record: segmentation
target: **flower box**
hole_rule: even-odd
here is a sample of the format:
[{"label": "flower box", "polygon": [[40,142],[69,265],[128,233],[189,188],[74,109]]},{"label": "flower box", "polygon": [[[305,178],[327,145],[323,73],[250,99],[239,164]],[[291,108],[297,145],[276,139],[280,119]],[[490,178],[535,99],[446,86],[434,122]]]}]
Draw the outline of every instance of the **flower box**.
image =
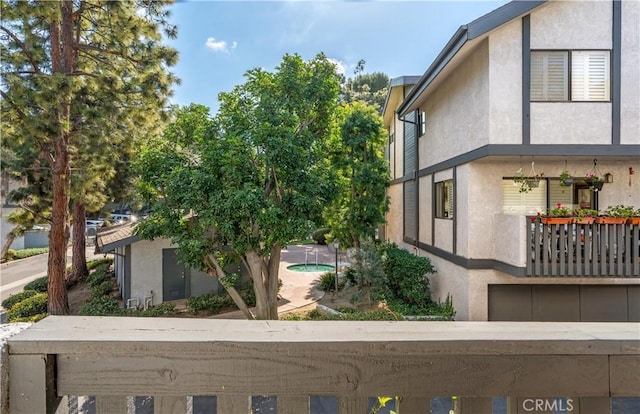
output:
[{"label": "flower box", "polygon": [[580,218],[576,217],[574,221],[577,224],[592,224],[595,222],[596,218],[594,217],[584,217]]},{"label": "flower box", "polygon": [[570,224],[573,222],[574,218],[572,217],[542,217],[540,221],[544,224]]},{"label": "flower box", "polygon": [[634,225],[640,225],[640,217],[632,217],[627,219],[627,224]]},{"label": "flower box", "polygon": [[624,224],[627,222],[627,218],[621,217],[598,217],[595,221],[599,224]]}]

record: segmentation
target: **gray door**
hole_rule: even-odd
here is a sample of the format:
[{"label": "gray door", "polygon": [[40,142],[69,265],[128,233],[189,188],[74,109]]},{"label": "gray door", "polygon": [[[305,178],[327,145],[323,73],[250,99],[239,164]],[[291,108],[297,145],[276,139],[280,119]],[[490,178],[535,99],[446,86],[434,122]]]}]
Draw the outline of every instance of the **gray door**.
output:
[{"label": "gray door", "polygon": [[163,302],[180,299],[184,299],[186,296],[186,282],[188,277],[187,270],[184,265],[178,262],[176,253],[176,249],[163,249],[162,253],[163,261]]}]

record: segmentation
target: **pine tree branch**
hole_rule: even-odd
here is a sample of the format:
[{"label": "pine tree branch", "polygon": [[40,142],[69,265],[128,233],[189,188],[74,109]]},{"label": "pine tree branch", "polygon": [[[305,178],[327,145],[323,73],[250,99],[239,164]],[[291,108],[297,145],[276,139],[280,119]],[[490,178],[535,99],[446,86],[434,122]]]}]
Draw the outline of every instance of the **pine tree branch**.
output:
[{"label": "pine tree branch", "polygon": [[97,46],[94,46],[86,44],[78,44],[75,46],[81,50],[87,50],[96,51],[100,53],[110,54],[113,55],[118,56],[131,62],[136,64],[142,61],[134,59],[130,56],[128,56],[121,52],[102,48]]},{"label": "pine tree branch", "polygon": [[5,100],[17,111],[20,118],[24,120],[28,117],[26,115],[24,112],[18,105],[13,102],[10,98],[4,91],[0,89],[0,96]]},{"label": "pine tree branch", "polygon": [[24,43],[10,30],[4,26],[0,24],[0,30],[4,31],[10,37],[16,42],[19,47],[24,53],[29,61],[32,67],[36,73],[41,73],[41,71],[34,59],[32,54]]}]

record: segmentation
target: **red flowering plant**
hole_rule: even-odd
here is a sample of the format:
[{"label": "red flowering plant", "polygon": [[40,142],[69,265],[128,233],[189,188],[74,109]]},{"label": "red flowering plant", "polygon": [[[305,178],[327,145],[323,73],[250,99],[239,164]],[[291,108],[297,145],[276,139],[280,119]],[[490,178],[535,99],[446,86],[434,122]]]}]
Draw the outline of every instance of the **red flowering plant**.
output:
[{"label": "red flowering plant", "polygon": [[546,217],[572,217],[573,213],[572,209],[562,205],[561,203],[557,203],[555,208],[550,209]]}]

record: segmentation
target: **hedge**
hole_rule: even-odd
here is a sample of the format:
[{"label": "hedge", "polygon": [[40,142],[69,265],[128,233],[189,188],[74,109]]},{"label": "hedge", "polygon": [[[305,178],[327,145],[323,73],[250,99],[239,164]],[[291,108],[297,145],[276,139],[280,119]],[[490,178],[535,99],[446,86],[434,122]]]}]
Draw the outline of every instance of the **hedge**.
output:
[{"label": "hedge", "polygon": [[27,318],[47,312],[47,303],[48,297],[46,293],[40,293],[23,300],[12,307],[7,313],[7,318],[9,322],[14,322],[15,319],[20,318]]},{"label": "hedge", "polygon": [[36,295],[41,293],[35,290],[23,290],[25,291],[12,295],[3,301],[2,302],[2,306],[6,311],[10,310],[13,306],[22,301],[28,298]]}]

